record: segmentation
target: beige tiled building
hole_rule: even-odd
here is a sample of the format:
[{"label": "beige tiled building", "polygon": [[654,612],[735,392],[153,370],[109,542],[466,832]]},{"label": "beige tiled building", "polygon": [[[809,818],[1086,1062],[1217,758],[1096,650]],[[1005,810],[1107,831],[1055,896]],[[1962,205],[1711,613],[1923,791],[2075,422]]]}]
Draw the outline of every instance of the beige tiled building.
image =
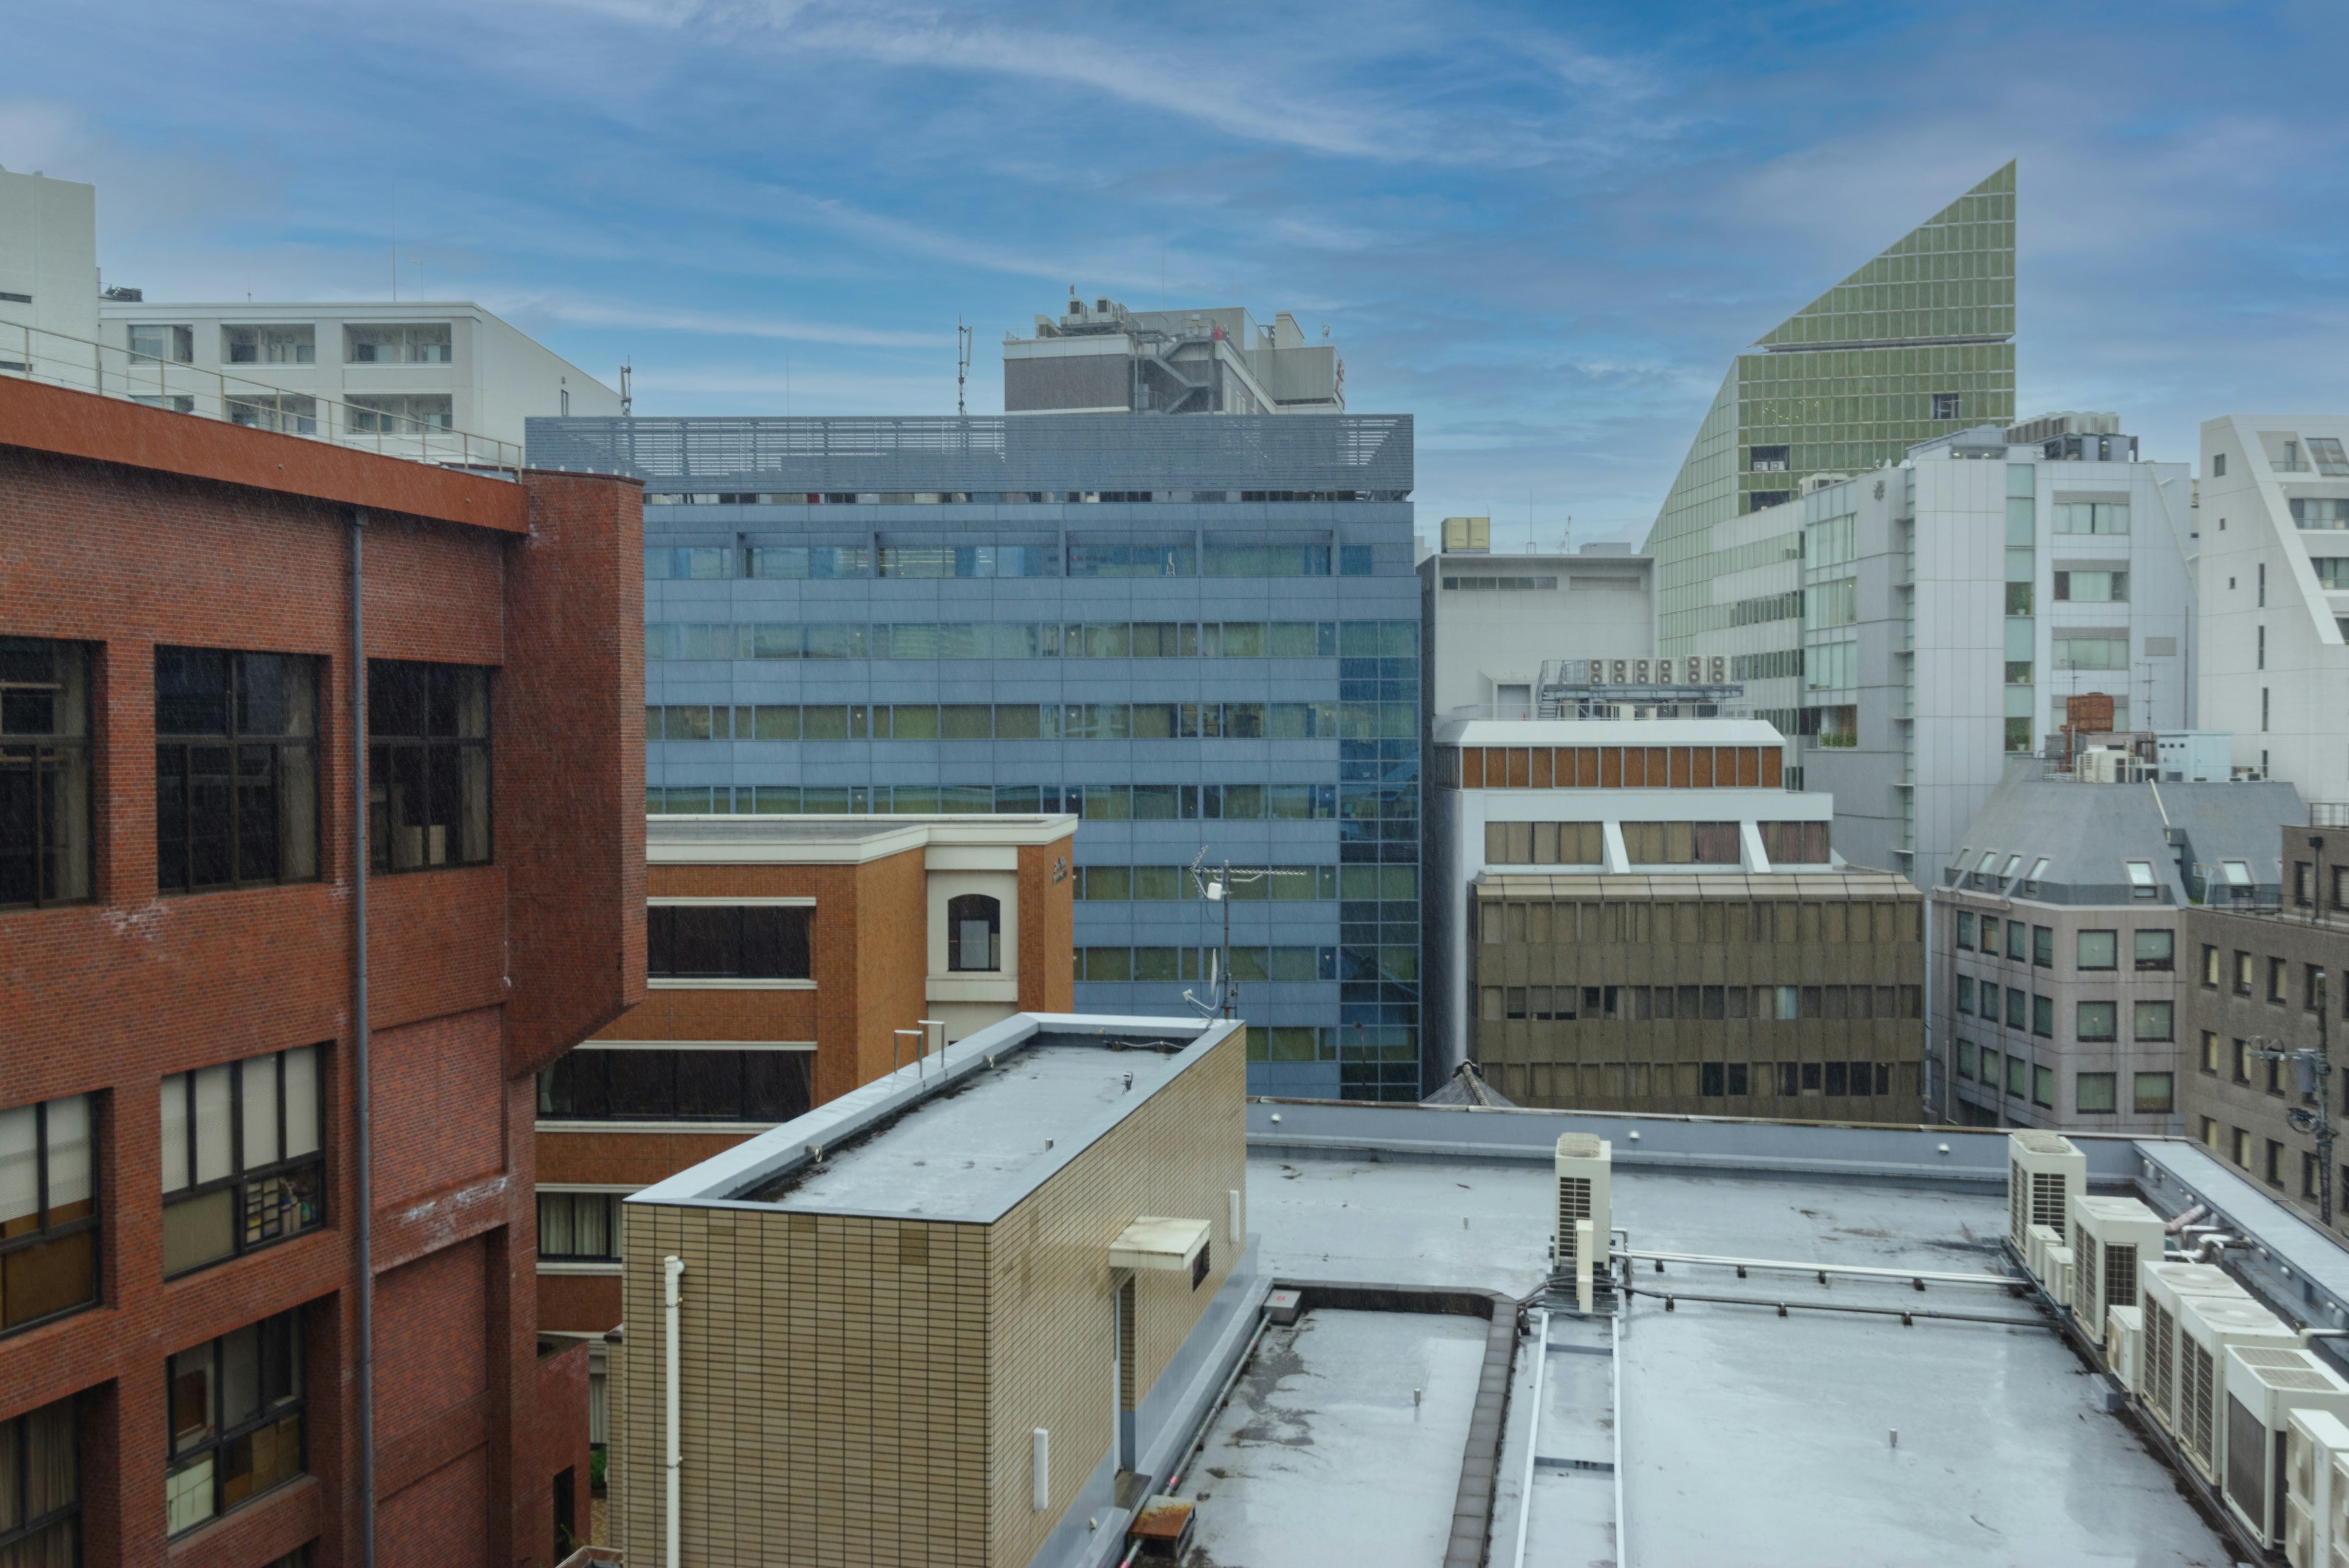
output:
[{"label": "beige tiled building", "polygon": [[1121,1476],[1154,1468],[1234,1352],[1259,1293],[1245,1233],[1244,1032],[1237,1023],[1019,1014],[636,1195],[626,1229],[625,1330],[614,1474],[615,1536],[633,1563],[666,1561],[664,1261],[683,1262],[678,1319],[680,1562],[715,1565],[797,1563],[1027,1564],[1090,1559],[1122,1531],[1136,1489]]}]

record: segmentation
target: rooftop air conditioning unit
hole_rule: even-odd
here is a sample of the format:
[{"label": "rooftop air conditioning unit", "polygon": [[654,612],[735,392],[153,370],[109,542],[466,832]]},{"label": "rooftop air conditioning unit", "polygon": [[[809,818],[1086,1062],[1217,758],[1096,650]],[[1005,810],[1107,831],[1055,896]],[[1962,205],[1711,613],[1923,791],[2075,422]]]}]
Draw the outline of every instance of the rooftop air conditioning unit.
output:
[{"label": "rooftop air conditioning unit", "polygon": [[2044,1224],[2033,1224],[2027,1233],[2023,1252],[2026,1270],[2033,1278],[2052,1290],[2046,1253],[2061,1244],[2061,1236],[2054,1226]]},{"label": "rooftop air conditioning unit", "polygon": [[2349,1553],[2349,1532],[2344,1532],[2344,1520],[2349,1520],[2349,1426],[2329,1409],[2294,1408],[2288,1414],[2285,1449],[2286,1485],[2284,1550],[2292,1568],[2333,1568]]},{"label": "rooftop air conditioning unit", "polygon": [[2224,1491],[2228,1505],[2265,1548],[2282,1546],[2287,1533],[2287,1489],[2292,1469],[2287,1449],[2292,1417],[2319,1411],[2339,1418],[2349,1414],[2349,1383],[2307,1349],[2235,1345],[2226,1350],[2225,1389],[2227,1443]]},{"label": "rooftop air conditioning unit", "polygon": [[2104,1310],[2106,1364],[2128,1394],[2142,1397],[2144,1314],[2142,1307],[2112,1305]]},{"label": "rooftop air conditioning unit", "polygon": [[2050,1244],[2043,1247],[2042,1257],[2045,1269],[2043,1282],[2049,1295],[2059,1308],[2070,1307],[2074,1301],[2074,1275],[2075,1253],[2071,1248],[2059,1244]]},{"label": "rooftop air conditioning unit", "polygon": [[[2206,1296],[2184,1299],[2178,1315],[2177,1426],[2174,1430],[2189,1461],[2208,1482],[2217,1483],[2226,1475],[2230,1414],[2227,1402],[2228,1351],[2235,1347],[2300,1352],[2299,1336],[2264,1306],[2249,1299]],[[2255,1456],[2245,1462],[2261,1463]]]},{"label": "rooftop air conditioning unit", "polygon": [[2140,1399],[2162,1428],[2175,1434],[2179,1430],[2177,1409],[2181,1358],[2178,1324],[2184,1302],[2214,1296],[2249,1302],[2249,1293],[2217,1266],[2179,1262],[2141,1263],[2139,1271],[2143,1320],[2138,1390]]},{"label": "rooftop air conditioning unit", "polygon": [[2074,1204],[2072,1234],[2077,1280],[2071,1310],[2091,1341],[2101,1345],[2105,1338],[2105,1318],[2109,1307],[2134,1305],[2138,1300],[2138,1261],[2161,1261],[2166,1233],[2162,1218],[2140,1201],[2130,1198],[2083,1196]]},{"label": "rooftop air conditioning unit", "polygon": [[1561,1281],[1574,1280],[1582,1310],[1588,1312],[1594,1278],[1605,1272],[1609,1252],[1611,1226],[1611,1144],[1589,1133],[1565,1133],[1557,1138],[1555,1149],[1556,1205],[1552,1255],[1553,1276]]},{"label": "rooftop air conditioning unit", "polygon": [[2020,1254],[2026,1246],[2031,1225],[2050,1225],[2061,1238],[2069,1234],[2070,1204],[2086,1193],[2085,1157],[2066,1138],[2055,1133],[2029,1129],[2012,1132],[2009,1140],[2010,1175],[2010,1210],[2009,1244]]}]

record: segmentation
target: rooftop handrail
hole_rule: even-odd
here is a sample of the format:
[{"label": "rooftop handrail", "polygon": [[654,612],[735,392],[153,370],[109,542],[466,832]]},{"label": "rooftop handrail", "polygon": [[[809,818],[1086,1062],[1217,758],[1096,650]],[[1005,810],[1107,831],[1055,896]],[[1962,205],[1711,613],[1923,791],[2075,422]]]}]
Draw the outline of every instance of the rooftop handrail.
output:
[{"label": "rooftop handrail", "polygon": [[[170,358],[18,323],[0,323],[0,374],[203,418],[500,478],[512,478],[523,463],[523,445],[458,430],[377,407],[331,399],[278,382],[263,381]],[[288,365],[288,371],[312,371],[316,365]]]}]

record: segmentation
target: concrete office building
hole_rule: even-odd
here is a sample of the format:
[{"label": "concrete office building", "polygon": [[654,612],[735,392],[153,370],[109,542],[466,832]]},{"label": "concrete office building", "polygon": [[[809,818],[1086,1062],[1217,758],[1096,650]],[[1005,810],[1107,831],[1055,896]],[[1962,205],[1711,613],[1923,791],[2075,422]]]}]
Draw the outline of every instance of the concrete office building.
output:
[{"label": "concrete office building", "polygon": [[2014,166],[2011,161],[1764,337],[1733,361],[1661,508],[1644,547],[1656,560],[1661,653],[1697,653],[1699,634],[1736,626],[1744,588],[1717,580],[1778,557],[1754,542],[1716,532],[1737,517],[1794,501],[1819,474],[1847,475],[1899,462],[1911,446],[1951,430],[2014,420]]},{"label": "concrete office building", "polygon": [[2189,915],[2204,903],[2274,897],[2276,833],[2304,817],[2299,798],[2287,784],[2247,783],[2095,783],[2023,763],[1992,794],[1931,888],[1931,1105],[1958,1123],[2173,1136],[2180,1127],[2179,1076],[2191,1069],[2192,1028],[2182,1015],[2193,948]]},{"label": "concrete office building", "polygon": [[[2293,1064],[2260,1059],[2253,1050],[2323,1051],[2332,1067],[2319,1086],[2334,1103],[2334,1127],[2349,1075],[2349,833],[2292,822],[2269,839],[2254,866],[2261,885],[2189,911],[2181,938],[2180,1021],[2187,1062],[2180,1069],[2183,1132],[2313,1223],[2320,1222],[2323,1199],[2314,1129],[2292,1126],[2292,1112],[2314,1110],[2316,1097],[2299,1079]],[[2331,1233],[2337,1241],[2349,1229],[2349,1166],[2331,1171]]]},{"label": "concrete office building", "polygon": [[1973,429],[1918,446],[1898,466],[1819,485],[1801,498],[1733,519],[1713,530],[1726,568],[1713,582],[1726,618],[1686,639],[1697,653],[1725,657],[1751,707],[1798,740],[1802,784],[1835,795],[1840,848],[1857,862],[1892,868],[1924,881],[1947,860],[2014,757],[2044,750],[2062,728],[2069,697],[2108,694],[2118,730],[2182,732],[2194,726],[2190,476],[2186,465],[2131,461],[2131,439],[2069,429],[2110,418],[2067,416],[2012,430]]},{"label": "concrete office building", "polygon": [[1196,859],[1290,870],[1232,913],[1233,967],[1254,1036],[1256,1093],[1417,1098],[1419,1065],[1419,597],[1412,555],[1412,421],[1405,416],[1154,420],[1040,415],[986,419],[718,419],[533,421],[530,455],[537,466],[634,473],[647,483],[647,691],[667,726],[650,744],[648,789],[670,813],[1078,813],[1077,1008],[1179,1016],[1223,930],[1221,910],[1196,898],[1185,869]]},{"label": "concrete office building", "polygon": [[604,1334],[621,1322],[621,1199],[916,1060],[928,1019],[945,1026],[925,1033],[932,1049],[1020,1012],[1066,1013],[1070,1008],[1073,816],[653,818],[647,830],[647,996],[539,1075],[536,1147],[539,1329],[550,1336],[588,1341],[592,1442],[608,1438]]},{"label": "concrete office building", "polygon": [[66,340],[84,345],[96,338],[99,280],[95,248],[95,188],[88,184],[0,169],[0,371],[26,372],[30,367],[38,379],[54,380],[84,370],[87,354],[68,348]]},{"label": "concrete office building", "polygon": [[[615,1535],[630,1562],[657,1563],[673,1539],[681,1562],[1040,1564],[1106,1563],[1138,1501],[1129,1484],[1179,1465],[1191,1428],[1249,1334],[1263,1297],[1247,1240],[1243,1044],[1237,1022],[1022,1013],[630,1198]],[[681,1471],[665,1469],[665,1399],[675,1397]],[[664,1272],[675,1260],[679,1308],[667,1312]]]},{"label": "concrete office building", "polygon": [[1646,659],[1654,652],[1653,562],[1619,545],[1587,545],[1577,554],[1501,554],[1450,547],[1419,563],[1424,659],[1423,706],[1428,724],[1449,715],[1519,719],[1534,717],[1536,691],[1545,662],[1565,659]]},{"label": "concrete office building", "polygon": [[533,1330],[532,1085],[538,1069],[644,998],[637,487],[597,476],[456,472],[5,377],[0,390],[0,1560],[17,1565],[378,1563],[484,1568],[556,1562],[589,1528],[588,1367],[584,1347],[543,1355]]},{"label": "concrete office building", "polygon": [[1438,1066],[1473,1059],[1488,1082],[1518,1106],[1911,1122],[1920,1111],[1920,900],[1900,877],[1847,867],[1830,845],[1833,801],[1781,787],[1782,738],[1768,724],[1733,718],[1568,722],[1444,722],[1431,753],[1429,999]]},{"label": "concrete office building", "polygon": [[1319,342],[1309,342],[1290,312],[1278,312],[1270,327],[1257,324],[1242,307],[1134,312],[1105,296],[1088,304],[1073,292],[1061,317],[1035,317],[1034,336],[1023,339],[1008,334],[1002,347],[1006,413],[1080,413],[1271,414],[1345,412],[1344,366],[1324,327]]},{"label": "concrete office building", "polygon": [[2203,711],[2234,728],[2234,764],[2292,783],[2310,801],[2349,801],[2349,417],[2235,415],[2206,421],[2202,429],[2200,692]]}]

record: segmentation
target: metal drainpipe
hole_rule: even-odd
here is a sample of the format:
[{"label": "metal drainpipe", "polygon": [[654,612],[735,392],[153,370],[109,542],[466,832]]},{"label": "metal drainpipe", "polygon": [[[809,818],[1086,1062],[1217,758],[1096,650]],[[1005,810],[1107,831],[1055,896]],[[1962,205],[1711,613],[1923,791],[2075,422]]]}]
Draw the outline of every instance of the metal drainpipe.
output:
[{"label": "metal drainpipe", "polygon": [[365,648],[363,613],[363,531],[367,523],[365,511],[353,510],[348,532],[350,619],[349,684],[353,823],[352,829],[354,936],[353,984],[353,1065],[356,1155],[354,1235],[358,1275],[357,1304],[357,1392],[358,1440],[360,1564],[374,1568],[376,1499],[372,1375],[371,1111],[369,1068],[367,892],[369,868]]},{"label": "metal drainpipe", "polygon": [[665,1362],[664,1427],[665,1568],[680,1568],[679,1478],[681,1457],[679,1425],[679,1327],[680,1280],[687,1267],[680,1257],[669,1254],[663,1262],[664,1350]]}]

